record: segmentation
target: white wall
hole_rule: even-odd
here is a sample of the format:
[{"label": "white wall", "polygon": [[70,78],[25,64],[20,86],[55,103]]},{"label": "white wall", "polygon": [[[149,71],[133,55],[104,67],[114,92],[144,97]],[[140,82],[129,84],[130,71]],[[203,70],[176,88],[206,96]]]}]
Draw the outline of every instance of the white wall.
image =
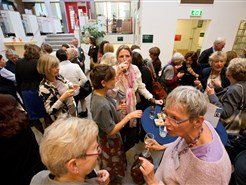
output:
[{"label": "white wall", "polygon": [[223,51],[231,50],[238,27],[241,20],[246,19],[246,1],[218,0],[214,0],[214,4],[204,4],[206,5],[198,4],[193,5],[191,4],[180,4],[180,0],[166,1],[168,0],[156,1],[142,0],[141,3],[141,35],[146,34],[153,34],[154,38],[153,43],[141,43],[141,47],[144,58],[148,56],[148,51],[150,47],[156,46],[160,48],[161,50],[160,58],[163,64],[167,63],[170,59],[172,54],[174,43],[174,38],[176,30],[176,23],[178,19],[190,19],[190,13],[191,9],[203,9],[203,15],[198,19],[211,19],[211,22],[205,35],[205,36],[201,51],[211,46],[214,40],[218,37],[226,37],[226,45]]}]

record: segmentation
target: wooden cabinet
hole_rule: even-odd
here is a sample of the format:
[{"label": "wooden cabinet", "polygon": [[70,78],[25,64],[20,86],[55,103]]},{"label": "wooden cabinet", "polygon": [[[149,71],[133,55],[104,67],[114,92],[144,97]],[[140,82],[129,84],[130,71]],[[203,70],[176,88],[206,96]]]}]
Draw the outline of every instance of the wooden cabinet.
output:
[{"label": "wooden cabinet", "polygon": [[20,57],[24,57],[23,56],[25,50],[24,49],[24,45],[27,44],[34,44],[37,42],[21,42],[23,41],[17,42],[18,41],[14,42],[4,42],[4,44],[6,48],[7,49],[11,49],[15,50],[16,54]]},{"label": "wooden cabinet", "polygon": [[239,27],[234,43],[233,48],[234,52],[235,50],[239,56],[242,55],[243,50],[246,46],[246,20],[242,20],[239,26]]}]

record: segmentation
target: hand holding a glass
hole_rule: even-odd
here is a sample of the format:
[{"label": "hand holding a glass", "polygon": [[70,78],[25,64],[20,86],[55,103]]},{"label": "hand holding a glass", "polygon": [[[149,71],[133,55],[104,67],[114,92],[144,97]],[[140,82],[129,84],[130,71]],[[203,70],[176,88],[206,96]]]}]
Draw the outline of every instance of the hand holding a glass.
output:
[{"label": "hand holding a glass", "polygon": [[118,73],[123,73],[121,72],[126,73],[127,72],[128,66],[128,62],[126,61],[123,62],[118,65],[118,70],[116,70],[120,72]]},{"label": "hand holding a glass", "polygon": [[149,143],[145,145],[145,149],[146,148],[150,150],[161,151],[166,149],[166,146],[162,145],[161,145],[154,139],[149,139],[148,142]]},{"label": "hand holding a glass", "polygon": [[[144,142],[146,146],[150,145],[152,139],[153,140],[154,139],[154,135],[152,133],[148,133],[145,135]],[[148,158],[151,154],[149,150],[149,147],[145,147],[147,148],[142,152],[143,156],[147,158],[147,156]]]},{"label": "hand holding a glass", "polygon": [[137,118],[141,118],[142,114],[142,110],[136,110],[126,115],[130,118],[129,119]]}]

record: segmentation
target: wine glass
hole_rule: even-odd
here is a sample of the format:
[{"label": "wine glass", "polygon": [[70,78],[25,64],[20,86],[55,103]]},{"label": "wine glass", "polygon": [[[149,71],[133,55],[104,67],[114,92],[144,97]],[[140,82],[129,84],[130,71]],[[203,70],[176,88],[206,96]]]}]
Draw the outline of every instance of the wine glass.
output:
[{"label": "wine glass", "polygon": [[[147,145],[151,143],[151,139],[154,139],[154,135],[152,133],[148,133],[145,135],[144,142],[146,145]],[[143,154],[143,156],[147,158],[148,157],[151,155],[149,149],[150,148],[148,148],[144,150],[142,154]]]},{"label": "wine glass", "polygon": [[150,111],[149,118],[153,120],[155,117],[155,106],[153,105],[150,106]]}]

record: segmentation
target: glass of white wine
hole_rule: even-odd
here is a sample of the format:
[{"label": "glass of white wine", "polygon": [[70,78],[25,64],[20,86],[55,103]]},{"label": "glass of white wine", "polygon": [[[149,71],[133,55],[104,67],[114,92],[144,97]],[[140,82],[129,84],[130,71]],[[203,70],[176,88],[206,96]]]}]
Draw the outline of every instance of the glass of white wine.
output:
[{"label": "glass of white wine", "polygon": [[[144,142],[146,145],[147,145],[151,143],[151,139],[154,139],[154,135],[152,133],[148,133],[145,135]],[[149,150],[149,148],[146,149],[142,152],[143,156],[147,158],[147,156],[148,158],[151,154]]]}]

